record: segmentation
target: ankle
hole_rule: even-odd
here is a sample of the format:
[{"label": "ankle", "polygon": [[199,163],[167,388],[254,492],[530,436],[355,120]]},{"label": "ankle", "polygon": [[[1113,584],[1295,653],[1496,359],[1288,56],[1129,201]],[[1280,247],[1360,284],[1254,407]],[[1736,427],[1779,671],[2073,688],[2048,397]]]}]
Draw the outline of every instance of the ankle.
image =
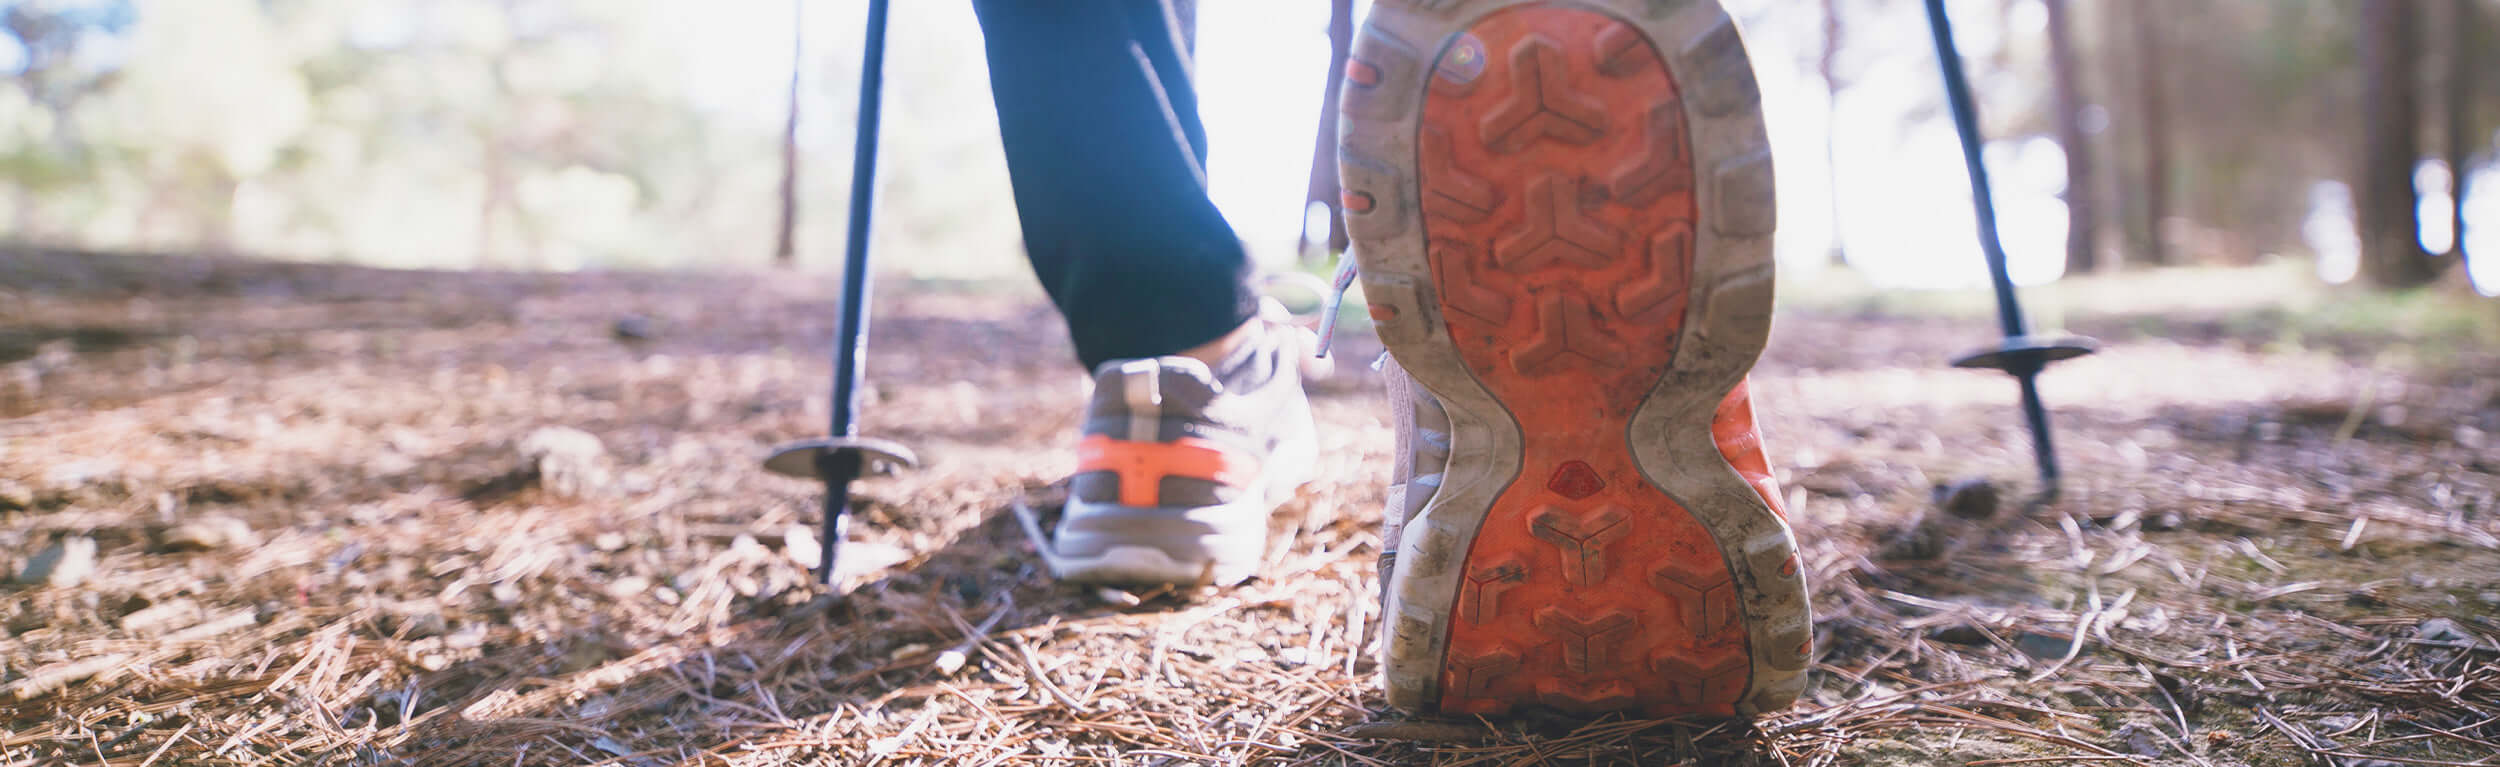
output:
[{"label": "ankle", "polygon": [[1214,340],[1180,352],[1178,356],[1184,356],[1196,359],[1204,363],[1212,370],[1218,367],[1253,337],[1260,319],[1254,317]]}]

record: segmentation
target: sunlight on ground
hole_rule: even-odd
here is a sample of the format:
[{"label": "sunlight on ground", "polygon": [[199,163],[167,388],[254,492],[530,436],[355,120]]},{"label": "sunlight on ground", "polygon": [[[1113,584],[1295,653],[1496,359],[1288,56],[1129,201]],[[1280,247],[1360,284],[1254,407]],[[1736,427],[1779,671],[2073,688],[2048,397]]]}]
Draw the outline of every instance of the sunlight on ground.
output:
[{"label": "sunlight on ground", "polygon": [[[2032,465],[2006,379],[1940,362],[1993,334],[1983,320],[1937,320],[1942,310],[1984,312],[1986,290],[1861,292],[1919,310],[1784,311],[1753,388],[1815,595],[1815,662],[1802,707],[1709,735],[1681,725],[1534,716],[1419,744],[1375,692],[1379,530],[1394,427],[1377,375],[1352,364],[1310,388],[1325,455],[1276,569],[1240,589],[1183,600],[1051,583],[1005,510],[1067,475],[1086,393],[1039,297],[957,293],[906,282],[882,295],[866,432],[920,449],[922,468],[861,485],[849,553],[849,597],[820,598],[806,570],[820,486],[766,475],[754,459],[774,442],[823,433],[830,320],[820,293],[781,274],[413,272],[176,256],[37,255],[0,262],[17,301],[0,301],[1,406],[0,571],[23,579],[0,604],[0,764],[263,764],[320,760],[420,764],[821,764],[1130,763],[1145,755],[1196,763],[1998,764],[2105,761],[2132,748],[2144,763],[2291,764],[2299,730],[2384,729],[2348,752],[2441,765],[2489,756],[2455,734],[2490,742],[2500,668],[2475,647],[2500,599],[2491,344],[2446,346],[2400,328],[2288,342],[2256,323],[2218,334],[2183,317],[2296,293],[2307,303],[2260,319],[2472,300],[2449,290],[2389,296],[2316,285],[2303,262],[2256,270],[2149,270],[2034,289],[2108,309],[2132,300],[2174,314],[2097,318],[2107,349],[2045,376],[2068,474],[2059,502],[1974,522],[1931,506],[1936,484],[1986,478],[2015,493]],[[1378,354],[1376,338],[1352,334],[1347,357]],[[2194,691],[2204,706],[2162,707],[2171,690]],[[2179,741],[2145,741],[2155,726],[2199,733]]]}]

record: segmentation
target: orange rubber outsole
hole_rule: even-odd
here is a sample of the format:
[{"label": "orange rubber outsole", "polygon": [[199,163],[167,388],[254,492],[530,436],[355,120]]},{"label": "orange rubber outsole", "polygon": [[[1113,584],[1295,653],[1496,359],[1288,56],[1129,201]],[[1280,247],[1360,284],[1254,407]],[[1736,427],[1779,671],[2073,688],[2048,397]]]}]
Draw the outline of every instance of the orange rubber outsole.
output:
[{"label": "orange rubber outsole", "polygon": [[[1347,195],[1369,204],[1349,209],[1380,334],[1404,367],[1446,404],[1456,428],[1449,479],[1408,528],[1394,581],[1389,680],[1392,703],[1438,712],[1497,715],[1528,704],[1570,711],[1725,717],[1784,707],[1799,687],[1809,631],[1793,548],[1741,380],[1769,327],[1769,165],[1741,44],[1715,5],[1406,0],[1383,26],[1378,10],[1349,69]],[[1440,38],[1433,55],[1407,57],[1417,33]],[[1669,48],[1653,31],[1696,30]],[[1358,154],[1411,148],[1411,162]],[[1700,73],[1700,92],[1688,94],[1676,73]]]},{"label": "orange rubber outsole", "polygon": [[[1441,708],[1454,713],[1497,713],[1522,700],[1582,710],[1644,709],[1663,714],[1730,715],[1749,669],[1730,578],[1710,535],[1686,510],[1647,481],[1623,444],[1633,414],[1669,369],[1684,315],[1695,219],[1691,161],[1674,81],[1640,31],[1599,13],[1551,6],[1522,6],[1499,11],[1478,22],[1443,61],[1482,54],[1474,80],[1436,75],[1425,103],[1419,148],[1428,251],[1450,335],[1480,382],[1508,407],[1525,439],[1519,479],[1495,501],[1469,551],[1448,645]],[[1649,668],[1650,674],[1598,674],[1625,664]]]}]

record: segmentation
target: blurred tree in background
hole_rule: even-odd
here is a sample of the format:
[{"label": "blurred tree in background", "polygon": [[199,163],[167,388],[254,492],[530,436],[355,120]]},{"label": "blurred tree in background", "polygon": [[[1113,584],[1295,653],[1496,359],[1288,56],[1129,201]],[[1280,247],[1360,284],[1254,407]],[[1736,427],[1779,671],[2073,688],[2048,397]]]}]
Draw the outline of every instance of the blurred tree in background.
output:
[{"label": "blurred tree in background", "polygon": [[2414,85],[2422,61],[2417,4],[2409,0],[2364,0],[2360,7],[2363,69],[2362,129],[2358,215],[2364,272],[2374,284],[2391,287],[2409,287],[2430,282],[2438,272],[2421,242],[2414,166],[2420,156],[2420,106]]},{"label": "blurred tree in background", "polygon": [[[2241,265],[2275,255],[2320,255],[2316,236],[2318,220],[2353,219],[2338,236],[2363,256],[2361,275],[2386,288],[2422,284],[2458,260],[2427,255],[2458,248],[2465,228],[2500,229],[2500,220],[2472,221],[2457,190],[2476,172],[2493,174],[2499,95],[2472,82],[2475,74],[2500,68],[2500,51],[2484,44],[2495,21],[2493,0],[2207,0],[2189,3],[2154,0],[2003,0],[1949,4],[1981,24],[1994,9],[2006,39],[1993,50],[1964,44],[1978,78],[1992,144],[2048,136],[2064,149],[2069,213],[2066,272],[2173,264]],[[1785,22],[1825,28],[1806,62],[1835,92],[1853,78],[1849,62],[1906,50],[1897,28],[1860,30],[1899,4],[1880,0],[1826,0],[1814,15],[1805,4],[1768,4],[1749,19],[1756,29]],[[2437,222],[2414,214],[2437,203]],[[2010,89],[2024,98],[1991,98]]]},{"label": "blurred tree in background", "polygon": [[[222,251],[398,266],[556,268],[766,263],[774,247],[785,137],[811,170],[796,198],[833,203],[802,215],[798,241],[838,247],[848,161],[848,83],[856,77],[858,20],[844,11],[808,39],[809,132],[784,137],[792,81],[790,5],[621,4],[578,0],[0,0],[0,68],[15,83],[0,98],[0,240],[119,250]],[[897,79],[920,87],[890,105],[890,118],[934,126],[963,103],[987,107],[976,47],[961,55],[897,61]],[[963,201],[1006,200],[1004,179],[961,173],[969,189],[944,202],[898,192],[898,220],[943,247],[959,239],[993,251],[1012,244],[1013,218],[971,226],[931,225],[926,219],[961,217]],[[993,121],[980,115],[895,143],[920,146],[922,156],[996,151]],[[935,7],[897,13],[897,35],[962,41],[971,18],[931,20]]]},{"label": "blurred tree in background", "polygon": [[126,2],[55,6],[18,2],[0,6],[0,22],[17,46],[14,99],[0,95],[0,117],[6,117],[6,133],[0,133],[0,169],[13,185],[12,214],[19,236],[40,237],[45,234],[34,214],[38,199],[90,179],[96,166],[94,154],[79,133],[78,111],[89,96],[106,86],[111,72],[85,64],[80,53],[103,42],[103,38],[126,31],[132,10]]},{"label": "blurred tree in background", "polygon": [[[549,268],[769,263],[777,251],[822,269],[840,240],[858,33],[857,3],[816,1],[796,30],[790,4],[623,4],[581,0],[0,0],[0,69],[17,87],[0,90],[0,239],[102,249],[227,251],[404,266]],[[2070,227],[2062,254],[2068,273],[2163,264],[2250,264],[2272,256],[2357,260],[2357,273],[2389,288],[2428,283],[2463,259],[2461,229],[2500,230],[2500,221],[2475,220],[2456,193],[2475,172],[2491,174],[2500,110],[2474,76],[2500,66],[2492,41],[2500,0],[1956,0],[1993,44],[1968,48],[1995,143],[2062,146]],[[944,0],[897,7],[881,234],[912,245],[880,263],[940,274],[958,260],[1012,272],[1017,233],[968,4]],[[1752,37],[1795,59],[1780,87],[1806,91],[1838,115],[1843,91],[1895,94],[1903,122],[1941,122],[1932,76],[1920,36],[1899,33],[1918,5],[1891,0],[1735,1]],[[1324,35],[1330,4],[1311,0],[1311,34]],[[1817,135],[1869,130],[1907,136],[1904,127],[1843,124]],[[1826,141],[1832,187],[1849,166]],[[764,66],[716,67],[724,49]],[[785,199],[795,215],[791,235],[781,235]]]},{"label": "blurred tree in background", "polygon": [[[2441,28],[2453,13],[2441,3],[2370,0],[2362,3],[2254,3],[2236,19],[2218,19],[2226,29],[2244,27],[2255,31],[2246,44],[2205,34],[2198,45],[2182,47],[2190,56],[2217,48],[2238,48],[2234,59],[2213,70],[2200,63],[2187,67],[2191,166],[2185,179],[2200,227],[2245,235],[2286,237],[2300,222],[2303,177],[2341,181],[2353,191],[2361,274],[2384,288],[2426,283],[2440,272],[2428,255],[2427,223],[2417,213],[2432,193],[2461,204],[2456,185],[2425,189],[2428,175],[2460,181],[2492,168],[2495,123],[2482,105],[2492,94],[2437,87],[2456,73],[2500,66],[2500,51],[2465,48],[2437,49],[2469,38],[2417,32]],[[2434,144],[2424,131],[2451,115],[2471,126],[2462,131],[2481,138],[2471,151],[2451,156],[2423,151]],[[2444,74],[2423,65],[2452,57],[2461,65]],[[2445,239],[2461,243],[2463,230],[2453,230]],[[2196,4],[2210,15],[2219,6]]]},{"label": "blurred tree in background", "polygon": [[2089,99],[2083,92],[2075,28],[2069,0],[2042,0],[2047,15],[2046,30],[2055,98],[2053,117],[2059,142],[2064,151],[2068,186],[2064,198],[2070,218],[2065,262],[2067,274],[2084,274],[2099,268],[2099,208],[2092,193],[2094,173],[2089,123],[2085,109]]},{"label": "blurred tree in background", "polygon": [[2487,22],[2477,8],[2477,0],[2450,0],[2446,54],[2449,63],[2443,97],[2446,107],[2445,165],[2451,172],[2451,244],[2448,255],[2456,265],[2467,261],[2467,201],[2471,193],[2471,172],[2478,160],[2491,161],[2492,139],[2482,139],[2482,158],[2478,158],[2475,133],[2488,106],[2477,85],[2479,69],[2493,62],[2482,59],[2482,26]]}]

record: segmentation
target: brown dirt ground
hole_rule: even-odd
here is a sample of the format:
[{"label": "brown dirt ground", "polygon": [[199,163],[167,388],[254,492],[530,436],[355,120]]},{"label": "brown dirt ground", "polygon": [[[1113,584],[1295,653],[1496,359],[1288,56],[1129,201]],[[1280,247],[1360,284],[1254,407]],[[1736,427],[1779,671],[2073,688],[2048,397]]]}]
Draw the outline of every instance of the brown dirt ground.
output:
[{"label": "brown dirt ground", "polygon": [[[890,285],[878,304],[867,431],[918,447],[926,468],[864,485],[846,597],[819,597],[786,538],[814,520],[816,489],[758,469],[768,445],[821,433],[832,307],[824,284],[781,276],[452,274],[198,259],[0,252],[0,563],[10,576],[57,539],[93,540],[99,568],[79,585],[0,584],[0,765],[59,764],[1489,764],[1833,763],[2462,764],[2500,755],[2500,362],[2489,349],[2362,335],[2303,345],[2245,340],[2218,323],[2085,319],[2107,350],[2046,377],[2073,482],[2063,502],[1967,523],[1924,517],[1935,484],[1991,476],[2010,498],[2026,493],[2027,449],[2004,378],[1940,364],[1989,338],[1985,323],[1785,306],[1755,387],[1817,589],[1819,667],[1804,705],[1749,724],[1562,719],[1400,723],[1371,687],[1375,528],[1390,440],[1375,377],[1359,363],[1314,388],[1328,458],[1292,548],[1266,578],[1223,593],[1126,595],[1049,583],[1002,510],[1067,472],[1082,387],[1056,319],[1029,291]],[[605,454],[524,459],[525,438],[548,425],[595,434]],[[1342,358],[1368,361],[1378,345],[1356,334]]]}]

